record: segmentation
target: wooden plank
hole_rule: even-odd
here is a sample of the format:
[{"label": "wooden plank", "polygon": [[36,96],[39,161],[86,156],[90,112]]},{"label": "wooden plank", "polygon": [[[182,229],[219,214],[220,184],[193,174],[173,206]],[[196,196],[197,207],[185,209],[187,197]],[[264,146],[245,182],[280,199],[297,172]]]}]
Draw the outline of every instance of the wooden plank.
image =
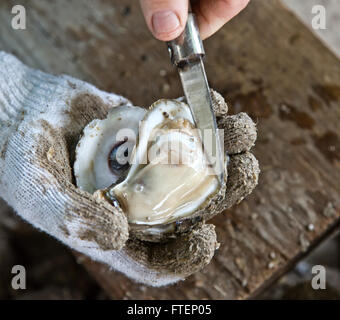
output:
[{"label": "wooden plank", "polygon": [[[253,0],[245,11],[205,43],[207,54],[207,71],[211,86],[223,94],[229,103],[233,112],[247,111],[258,123],[259,138],[254,151],[261,164],[262,172],[259,185],[255,192],[238,206],[213,219],[221,245],[212,262],[205,270],[172,287],[157,289],[134,284],[122,275],[111,271],[106,267],[79,255],[79,259],[113,298],[161,299],[235,299],[246,298],[253,295],[276,278],[338,225],[340,220],[340,129],[340,62],[300,21],[276,0],[267,1]],[[102,89],[122,94],[138,105],[147,106],[158,98],[181,96],[178,76],[170,65],[164,45],[151,37],[145,26],[136,1],[71,1],[61,0],[53,2],[41,0],[17,1],[6,0],[0,2],[0,49],[12,52],[29,65],[54,73],[65,73],[91,82]],[[13,31],[10,24],[10,7],[21,2],[27,7],[27,31]]]}]

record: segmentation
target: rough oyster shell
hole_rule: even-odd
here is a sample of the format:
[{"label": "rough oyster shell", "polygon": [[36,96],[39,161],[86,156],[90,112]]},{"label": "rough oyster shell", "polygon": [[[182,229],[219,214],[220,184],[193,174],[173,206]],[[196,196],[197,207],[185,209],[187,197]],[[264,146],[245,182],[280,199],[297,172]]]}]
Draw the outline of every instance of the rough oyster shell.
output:
[{"label": "rough oyster shell", "polygon": [[[121,207],[126,214],[130,223],[130,235],[142,240],[157,241],[175,237],[179,234],[190,230],[198,223],[211,217],[215,214],[215,203],[222,200],[225,189],[225,183],[221,186],[213,172],[206,163],[201,141],[198,133],[194,126],[194,122],[189,108],[185,103],[174,100],[160,100],[153,104],[148,112],[140,108],[123,106],[112,110],[106,120],[94,120],[84,130],[84,135],[78,145],[76,152],[76,161],[74,167],[78,187],[92,193],[97,190],[96,195],[100,197],[104,197],[113,204]],[[116,146],[120,147],[121,153],[129,147],[127,158],[131,165],[127,170],[125,164],[120,168],[118,164],[115,168],[125,169],[113,173],[112,166],[109,160]],[[127,137],[121,134],[120,139],[115,136],[123,129],[129,130],[136,135]],[[132,154],[130,146],[134,146]]]}]

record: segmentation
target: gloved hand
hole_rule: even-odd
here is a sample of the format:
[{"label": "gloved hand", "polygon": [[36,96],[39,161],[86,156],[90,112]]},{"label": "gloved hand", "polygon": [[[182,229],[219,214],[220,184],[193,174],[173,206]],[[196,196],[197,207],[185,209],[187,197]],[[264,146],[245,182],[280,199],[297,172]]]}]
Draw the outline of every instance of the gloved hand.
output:
[{"label": "gloved hand", "polygon": [[[128,239],[129,235],[128,222],[123,212],[75,187],[72,169],[75,147],[83,128],[94,118],[104,118],[109,108],[124,104],[131,104],[126,98],[100,91],[91,85],[67,76],[53,76],[28,68],[11,55],[0,51],[0,194],[19,215],[37,228],[44,231],[58,239],[70,247],[110,266],[138,282],[155,286],[160,286],[175,282],[201,269],[210,262],[217,244],[213,225],[202,224],[189,234],[164,244],[149,243]],[[255,125],[246,114],[226,117],[227,107],[220,95],[214,94],[214,102],[219,123],[225,130],[225,148],[230,154],[229,174],[225,199],[220,205],[220,211],[240,201],[251,192],[257,183],[259,170],[257,160],[248,151],[257,139]]]}]

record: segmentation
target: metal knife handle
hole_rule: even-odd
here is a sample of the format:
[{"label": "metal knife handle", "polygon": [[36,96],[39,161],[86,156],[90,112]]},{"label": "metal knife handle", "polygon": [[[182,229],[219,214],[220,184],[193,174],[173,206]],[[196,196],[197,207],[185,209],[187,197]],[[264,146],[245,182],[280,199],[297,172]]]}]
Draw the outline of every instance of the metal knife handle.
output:
[{"label": "metal knife handle", "polygon": [[168,48],[170,55],[172,63],[176,66],[180,68],[193,61],[197,61],[197,60],[205,55],[203,44],[201,39],[198,26],[196,20],[195,13],[189,12],[186,26],[182,34],[176,39],[172,41],[168,42]]}]

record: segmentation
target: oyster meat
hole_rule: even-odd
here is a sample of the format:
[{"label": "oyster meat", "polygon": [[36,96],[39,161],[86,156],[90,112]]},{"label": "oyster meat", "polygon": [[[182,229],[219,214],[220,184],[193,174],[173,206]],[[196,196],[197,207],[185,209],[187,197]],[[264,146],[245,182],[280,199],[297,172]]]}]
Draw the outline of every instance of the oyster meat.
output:
[{"label": "oyster meat", "polygon": [[84,134],[77,146],[74,170],[78,187],[92,193],[99,191],[110,202],[120,206],[128,218],[132,235],[143,240],[156,241],[176,236],[176,233],[187,231],[200,221],[202,213],[221,192],[224,186],[221,186],[212,168],[208,165],[199,132],[195,127],[193,118],[189,108],[185,103],[174,100],[166,100],[162,99],[153,104],[148,111],[138,107],[122,106],[112,109],[106,119],[92,121],[84,130]]}]

